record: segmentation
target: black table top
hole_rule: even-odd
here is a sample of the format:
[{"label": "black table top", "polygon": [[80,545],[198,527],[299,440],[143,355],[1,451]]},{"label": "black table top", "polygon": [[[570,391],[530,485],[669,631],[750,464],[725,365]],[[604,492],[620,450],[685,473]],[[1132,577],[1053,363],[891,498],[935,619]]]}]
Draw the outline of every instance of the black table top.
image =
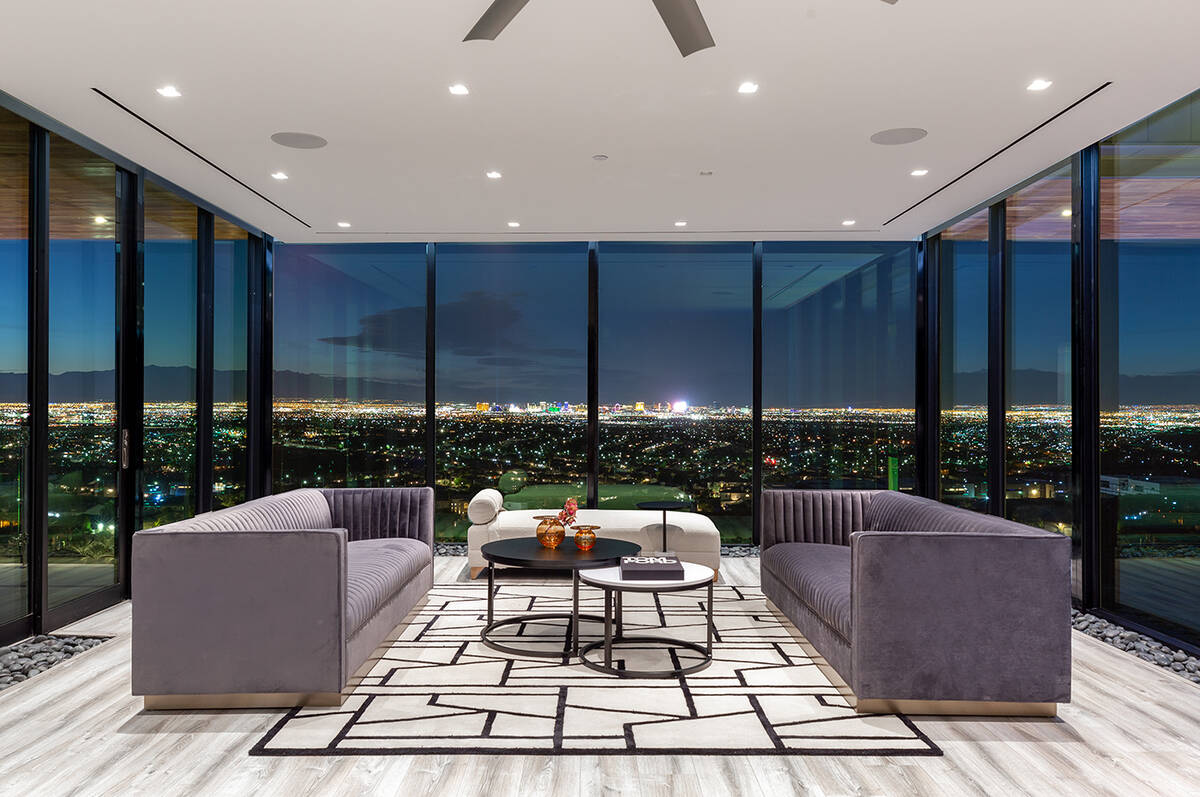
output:
[{"label": "black table top", "polygon": [[557,549],[552,550],[542,546],[535,537],[521,537],[495,541],[484,544],[479,551],[485,560],[499,564],[541,569],[578,570],[618,565],[622,556],[637,555],[642,549],[636,543],[606,538],[597,538],[594,547],[588,551],[579,550],[568,535]]},{"label": "black table top", "polygon": [[636,505],[638,509],[649,510],[672,510],[691,509],[693,505],[691,502],[677,501],[649,501],[645,502],[641,502]]}]

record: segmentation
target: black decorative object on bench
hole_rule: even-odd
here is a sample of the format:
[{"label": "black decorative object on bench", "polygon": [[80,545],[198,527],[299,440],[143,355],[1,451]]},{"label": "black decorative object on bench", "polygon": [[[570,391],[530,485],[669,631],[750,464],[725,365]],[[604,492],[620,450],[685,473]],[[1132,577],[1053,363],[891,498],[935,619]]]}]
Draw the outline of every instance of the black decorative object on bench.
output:
[{"label": "black decorative object on bench", "polygon": [[622,557],[620,567],[621,578],[625,580],[652,581],[678,580],[683,578],[684,572],[683,565],[676,556],[666,556],[644,555]]}]

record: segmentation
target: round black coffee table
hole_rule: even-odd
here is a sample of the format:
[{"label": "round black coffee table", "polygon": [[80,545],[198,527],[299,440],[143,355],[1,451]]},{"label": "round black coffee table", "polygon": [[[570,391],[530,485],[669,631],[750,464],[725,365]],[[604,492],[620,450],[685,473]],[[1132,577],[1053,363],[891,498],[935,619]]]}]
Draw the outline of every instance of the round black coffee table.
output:
[{"label": "round black coffee table", "polygon": [[[603,623],[605,618],[593,615],[579,615],[579,571],[584,570],[619,565],[622,556],[634,556],[642,550],[636,543],[597,537],[594,547],[588,551],[580,551],[569,538],[554,550],[543,547],[535,537],[521,537],[485,543],[479,551],[488,564],[487,624],[479,635],[484,644],[496,650],[514,655],[559,658],[565,653],[515,647],[489,639],[489,635],[497,628],[534,621],[557,619],[568,619],[566,641],[573,656],[578,657],[580,648],[578,625],[583,620]],[[572,570],[573,600],[571,613],[536,613],[494,620],[494,571],[497,564],[548,570]]]}]

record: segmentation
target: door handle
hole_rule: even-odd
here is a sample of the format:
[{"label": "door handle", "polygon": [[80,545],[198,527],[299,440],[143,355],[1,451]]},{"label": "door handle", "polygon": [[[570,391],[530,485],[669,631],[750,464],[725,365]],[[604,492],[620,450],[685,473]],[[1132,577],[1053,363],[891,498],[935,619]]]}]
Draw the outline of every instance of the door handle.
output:
[{"label": "door handle", "polygon": [[120,466],[122,470],[127,470],[130,466],[130,444],[129,429],[121,429],[120,458]]}]

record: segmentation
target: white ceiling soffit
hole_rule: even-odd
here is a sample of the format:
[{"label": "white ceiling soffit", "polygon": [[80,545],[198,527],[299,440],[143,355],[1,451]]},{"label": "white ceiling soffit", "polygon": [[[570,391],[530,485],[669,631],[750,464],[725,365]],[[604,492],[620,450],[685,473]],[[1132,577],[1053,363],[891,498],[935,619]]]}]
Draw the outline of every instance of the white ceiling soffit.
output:
[{"label": "white ceiling soffit", "polygon": [[[0,37],[0,89],[284,241],[627,239],[909,239],[1198,87],[1200,3],[1188,0],[1033,0],[899,0],[698,0],[717,45],[682,59],[651,0],[532,0],[495,41],[461,41],[491,0],[211,0],[204,4],[116,0],[95,4],[17,3],[6,5]],[[886,225],[897,214],[1109,81],[1111,85],[942,192]],[[929,136],[902,147],[871,144],[872,133],[897,126],[926,128]],[[261,197],[95,93],[95,86],[260,193]],[[278,131],[310,132],[329,140],[323,149],[287,149],[269,139]],[[1045,92],[1025,90],[1035,77],[1054,81]],[[169,83],[183,93],[172,100],[154,91]],[[756,95],[737,92],[745,80],[759,84]],[[447,87],[462,82],[471,93],[454,97]]]}]

